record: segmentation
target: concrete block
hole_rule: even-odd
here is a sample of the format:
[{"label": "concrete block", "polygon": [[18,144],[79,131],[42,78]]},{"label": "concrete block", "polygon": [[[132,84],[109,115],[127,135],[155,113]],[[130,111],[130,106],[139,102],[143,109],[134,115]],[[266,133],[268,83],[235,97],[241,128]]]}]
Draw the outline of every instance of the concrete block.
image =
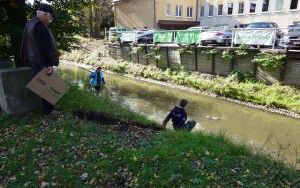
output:
[{"label": "concrete block", "polygon": [[41,106],[41,102],[38,96],[37,96],[27,89],[26,86],[32,78],[32,73],[30,68],[24,67],[20,68],[0,69],[0,104],[1,108],[4,113],[12,114],[16,114],[27,113],[31,111],[40,107]]},{"label": "concrete block", "polygon": [[13,67],[13,63],[8,61],[2,60],[0,58],[0,69],[14,68]]}]

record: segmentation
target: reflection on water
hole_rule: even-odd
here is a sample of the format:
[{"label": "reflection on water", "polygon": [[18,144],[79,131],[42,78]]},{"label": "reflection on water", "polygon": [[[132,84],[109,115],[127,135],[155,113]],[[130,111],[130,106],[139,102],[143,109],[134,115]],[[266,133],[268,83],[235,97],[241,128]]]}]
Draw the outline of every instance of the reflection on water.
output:
[{"label": "reflection on water", "polygon": [[[145,115],[154,121],[162,122],[169,110],[182,98],[188,99],[189,103],[187,107],[188,118],[193,119],[199,122],[195,128],[195,131],[199,130],[203,130],[214,133],[224,132],[233,140],[246,143],[260,149],[267,150],[267,152],[290,163],[295,164],[297,157],[300,158],[300,121],[298,120],[267,112],[261,111],[221,100],[189,92],[158,85],[135,80],[112,74],[106,74],[107,83],[106,88],[103,92],[108,95],[113,99],[128,107],[134,111]],[[69,69],[64,69],[62,76],[73,81],[83,88],[88,81],[88,77],[89,73],[81,69],[78,70],[73,68],[72,71]],[[212,120],[207,118],[207,116],[215,116],[220,118],[220,120]]]}]

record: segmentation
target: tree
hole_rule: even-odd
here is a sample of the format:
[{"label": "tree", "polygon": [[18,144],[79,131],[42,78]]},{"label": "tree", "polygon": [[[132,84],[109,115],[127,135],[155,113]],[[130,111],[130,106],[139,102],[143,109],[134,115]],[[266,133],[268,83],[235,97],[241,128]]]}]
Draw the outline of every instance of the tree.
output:
[{"label": "tree", "polygon": [[101,35],[102,30],[103,31],[105,27],[107,28],[112,26],[113,24],[113,17],[112,4],[110,0],[94,0],[91,4],[89,8],[89,17],[88,15],[89,20],[88,21],[89,25],[90,37],[96,37],[94,38],[104,37],[102,36]]},{"label": "tree", "polygon": [[[57,41],[58,46],[58,50],[69,51],[77,45],[79,42],[75,35],[86,35],[88,30],[90,30],[90,37],[100,37],[100,32],[105,27],[112,25],[113,18],[111,0],[46,0],[53,6],[55,17],[54,21],[50,26]],[[0,57],[6,57],[4,58],[12,57],[17,67],[22,65],[19,59],[20,55],[20,48],[22,41],[22,36],[26,20],[34,16],[35,16],[37,6],[41,4],[41,0],[35,0],[32,6],[31,4],[26,5],[24,0],[0,0]]]},{"label": "tree", "polygon": [[0,46],[9,43],[10,47],[6,52],[3,52],[5,57],[6,56],[13,55],[14,57],[15,62],[16,66],[21,66],[21,63],[19,58],[20,50],[20,44],[22,40],[22,36],[24,25],[25,27],[26,17],[25,0],[2,0],[0,3],[1,13],[3,17],[2,18],[0,22],[0,37],[4,41],[0,41]]}]

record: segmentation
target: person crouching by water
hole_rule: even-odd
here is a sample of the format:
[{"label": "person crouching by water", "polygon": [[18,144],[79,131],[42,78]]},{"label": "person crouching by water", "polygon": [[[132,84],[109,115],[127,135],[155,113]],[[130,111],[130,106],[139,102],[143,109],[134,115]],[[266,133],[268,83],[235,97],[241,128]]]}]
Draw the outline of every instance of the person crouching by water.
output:
[{"label": "person crouching by water", "polygon": [[91,86],[97,90],[95,91],[99,91],[98,92],[102,89],[105,84],[104,73],[102,71],[102,67],[98,67],[97,69],[90,74],[90,79],[91,77],[90,82]]},{"label": "person crouching by water", "polygon": [[196,122],[192,120],[193,121],[188,121],[186,124],[187,118],[187,114],[185,110],[186,105],[187,107],[188,101],[185,99],[181,99],[179,103],[179,106],[175,106],[168,115],[163,122],[163,127],[164,129],[171,118],[172,120],[174,130],[182,130],[191,131],[194,127],[196,124]]}]

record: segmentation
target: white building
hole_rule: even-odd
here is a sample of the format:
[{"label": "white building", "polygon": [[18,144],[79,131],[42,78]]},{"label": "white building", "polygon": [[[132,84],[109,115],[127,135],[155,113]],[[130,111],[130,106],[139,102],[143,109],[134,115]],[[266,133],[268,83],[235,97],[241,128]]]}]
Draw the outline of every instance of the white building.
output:
[{"label": "white building", "polygon": [[289,25],[297,23],[300,23],[300,0],[199,0],[198,3],[198,20],[202,26],[210,26],[223,25],[234,26],[242,24],[248,24],[252,22],[274,22],[278,24],[280,28],[285,28]]}]

